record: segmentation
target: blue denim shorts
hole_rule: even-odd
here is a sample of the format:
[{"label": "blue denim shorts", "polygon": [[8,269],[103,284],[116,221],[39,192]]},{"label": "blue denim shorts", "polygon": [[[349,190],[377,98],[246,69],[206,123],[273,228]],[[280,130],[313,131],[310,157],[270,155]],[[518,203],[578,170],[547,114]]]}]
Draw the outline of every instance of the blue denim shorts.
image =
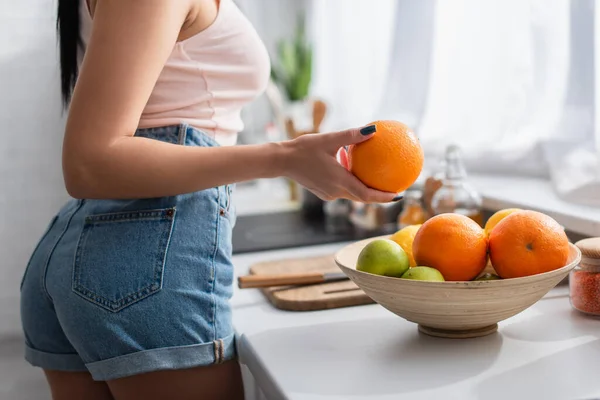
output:
[{"label": "blue denim shorts", "polygon": [[[181,369],[220,363],[235,357],[234,337],[229,300],[232,294],[233,268],[232,261],[232,230],[235,220],[231,198],[233,186],[222,186],[197,192],[170,197],[133,200],[73,200],[67,203],[52,220],[33,253],[25,271],[21,287],[21,315],[26,344],[26,360],[33,365],[49,370],[70,371],[89,371],[95,380],[109,380],[158,370]],[[214,140],[192,127],[183,125],[137,130],[137,136],[188,146],[218,146]]]}]

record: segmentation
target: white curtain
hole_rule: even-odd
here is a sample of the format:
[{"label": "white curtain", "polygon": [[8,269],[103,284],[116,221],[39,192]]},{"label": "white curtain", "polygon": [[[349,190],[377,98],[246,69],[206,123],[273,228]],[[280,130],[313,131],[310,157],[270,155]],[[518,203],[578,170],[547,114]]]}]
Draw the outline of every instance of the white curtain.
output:
[{"label": "white curtain", "polygon": [[377,112],[378,106],[384,93],[389,65],[392,60],[393,33],[397,0],[358,1],[352,0],[313,0],[309,21],[311,25],[314,45],[314,67],[311,93],[324,99],[329,104],[329,115],[324,129],[362,125],[370,121]]},{"label": "white curtain", "polygon": [[315,47],[315,74],[312,94],[323,98],[333,106],[326,126],[333,129],[363,124],[377,118],[399,119],[412,126],[423,144],[427,161],[436,160],[448,144],[453,143],[461,147],[470,171],[549,177],[560,195],[571,201],[600,205],[600,175],[594,105],[593,85],[600,77],[594,70],[593,1],[545,0],[377,0],[313,0],[312,5],[312,29]]}]

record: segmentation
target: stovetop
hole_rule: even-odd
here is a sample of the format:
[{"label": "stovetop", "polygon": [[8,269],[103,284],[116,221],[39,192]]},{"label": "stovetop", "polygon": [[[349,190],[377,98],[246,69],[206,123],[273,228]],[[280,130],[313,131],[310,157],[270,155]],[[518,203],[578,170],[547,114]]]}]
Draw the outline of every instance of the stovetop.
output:
[{"label": "stovetop", "polygon": [[374,231],[359,230],[347,221],[332,221],[327,219],[322,215],[308,216],[299,211],[284,212],[244,216],[238,216],[233,233],[233,250],[234,254],[319,245],[359,240],[375,236],[394,233],[395,229],[391,228]]}]

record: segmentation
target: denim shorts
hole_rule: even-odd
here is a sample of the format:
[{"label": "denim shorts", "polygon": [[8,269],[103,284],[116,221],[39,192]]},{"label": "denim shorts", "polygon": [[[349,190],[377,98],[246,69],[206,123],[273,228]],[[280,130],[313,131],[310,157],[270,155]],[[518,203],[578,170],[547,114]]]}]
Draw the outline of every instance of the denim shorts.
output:
[{"label": "denim shorts", "polygon": [[[228,185],[177,196],[134,200],[70,200],[52,220],[33,253],[25,271],[21,285],[21,315],[26,345],[25,358],[31,364],[48,370],[71,371],[89,371],[95,380],[109,380],[159,370],[180,369],[217,364],[235,357],[235,347],[229,300],[232,295],[233,267],[231,260],[232,250],[232,230],[235,220],[231,198],[233,186]],[[195,128],[182,125],[137,130],[136,136],[187,146],[219,146],[214,140]]]}]

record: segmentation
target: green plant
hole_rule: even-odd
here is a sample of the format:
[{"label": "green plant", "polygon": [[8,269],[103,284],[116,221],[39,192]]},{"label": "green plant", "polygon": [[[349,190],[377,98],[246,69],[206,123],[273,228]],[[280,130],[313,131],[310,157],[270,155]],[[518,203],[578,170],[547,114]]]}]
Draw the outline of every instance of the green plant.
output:
[{"label": "green plant", "polygon": [[278,64],[271,67],[271,76],[274,82],[280,86],[285,92],[290,101],[296,101],[305,99],[308,95],[312,74],[312,47],[307,39],[305,29],[305,19],[302,13],[298,19],[294,35],[291,39],[279,41],[277,45],[277,54]]}]

